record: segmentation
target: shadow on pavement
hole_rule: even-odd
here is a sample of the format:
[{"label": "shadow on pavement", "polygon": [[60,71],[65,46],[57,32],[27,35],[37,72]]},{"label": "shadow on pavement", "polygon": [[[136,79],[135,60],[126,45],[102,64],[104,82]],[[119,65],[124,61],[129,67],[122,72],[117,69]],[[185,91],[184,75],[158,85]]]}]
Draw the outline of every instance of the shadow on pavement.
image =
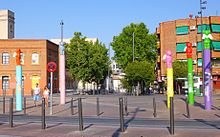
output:
[{"label": "shadow on pavement", "polygon": [[57,126],[62,125],[62,123],[58,123],[53,125],[47,126],[45,127],[47,128],[52,128]]},{"label": "shadow on pavement", "polygon": [[26,123],[18,124],[14,124],[14,127],[25,126],[33,123],[35,122],[28,122]]},{"label": "shadow on pavement", "polygon": [[[134,112],[130,112],[130,113],[133,113],[133,116],[128,120],[124,123],[124,126],[125,126],[125,130],[127,129],[129,124],[132,121],[135,119],[137,112],[139,112],[140,110],[139,107],[135,109],[135,111]],[[122,130],[119,128],[112,134],[112,137],[119,137],[121,132],[120,131]],[[142,111],[142,110],[141,111]]]},{"label": "shadow on pavement", "polygon": [[220,127],[217,126],[217,125],[210,123],[209,122],[202,119],[194,119],[197,121],[207,125],[213,127],[217,129],[220,129]]},{"label": "shadow on pavement", "polygon": [[83,129],[85,130],[90,127],[94,125],[95,124],[90,124]]}]

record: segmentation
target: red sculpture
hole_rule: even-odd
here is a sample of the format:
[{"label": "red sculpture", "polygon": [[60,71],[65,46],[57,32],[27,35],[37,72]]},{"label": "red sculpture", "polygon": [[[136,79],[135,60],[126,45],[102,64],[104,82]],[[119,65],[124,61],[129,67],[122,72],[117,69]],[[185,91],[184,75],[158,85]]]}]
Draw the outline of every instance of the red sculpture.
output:
[{"label": "red sculpture", "polygon": [[20,53],[21,55],[21,50],[19,48],[16,52],[16,63],[17,65],[21,65],[21,56]]},{"label": "red sculpture", "polygon": [[192,58],[192,44],[188,42],[187,45],[186,51],[187,57],[188,58]]}]

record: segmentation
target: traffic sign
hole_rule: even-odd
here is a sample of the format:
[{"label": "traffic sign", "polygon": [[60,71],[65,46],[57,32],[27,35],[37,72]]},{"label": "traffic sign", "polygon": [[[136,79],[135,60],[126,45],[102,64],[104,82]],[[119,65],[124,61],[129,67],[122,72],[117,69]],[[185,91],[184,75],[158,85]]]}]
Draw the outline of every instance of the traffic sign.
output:
[{"label": "traffic sign", "polygon": [[57,66],[55,62],[50,62],[47,64],[47,68],[48,72],[52,72],[56,71]]}]

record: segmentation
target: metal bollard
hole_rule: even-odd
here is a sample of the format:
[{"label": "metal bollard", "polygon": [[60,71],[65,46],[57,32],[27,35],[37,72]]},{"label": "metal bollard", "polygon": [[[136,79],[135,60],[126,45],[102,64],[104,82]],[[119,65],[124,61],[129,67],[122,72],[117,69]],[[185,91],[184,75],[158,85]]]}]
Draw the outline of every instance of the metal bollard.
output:
[{"label": "metal bollard", "polygon": [[82,99],[80,98],[78,98],[78,108],[79,122],[79,131],[83,131],[83,120],[82,107]]},{"label": "metal bollard", "polygon": [[5,95],[3,95],[3,114],[5,114]]},{"label": "metal bollard", "polygon": [[42,122],[42,129],[45,129],[46,128],[45,117],[45,98],[42,98],[42,118],[41,116]]},{"label": "metal bollard", "polygon": [[153,107],[154,111],[153,116],[156,117],[157,116],[156,109],[156,105],[155,96],[153,99]]},{"label": "metal bollard", "polygon": [[127,106],[127,95],[124,99],[125,109],[125,114],[127,117],[128,113],[127,109],[128,111]]},{"label": "metal bollard", "polygon": [[100,113],[99,102],[99,97],[95,98],[97,99],[97,108],[96,111],[97,109],[96,113],[98,117]]},{"label": "metal bollard", "polygon": [[120,128],[121,132],[124,132],[125,131],[124,126],[124,120],[123,107],[123,99],[121,96],[119,99],[119,105],[120,119]]},{"label": "metal bollard", "polygon": [[170,97],[170,134],[173,135],[174,133],[174,108],[173,97]]},{"label": "metal bollard", "polygon": [[185,102],[186,104],[187,117],[188,118],[190,118],[190,113],[188,101],[188,97]]},{"label": "metal bollard", "polygon": [[23,100],[24,101],[23,104],[23,111],[26,116],[26,97],[24,97]]},{"label": "metal bollard", "polygon": [[73,98],[71,98],[71,115],[74,115],[74,111],[73,104]]},{"label": "metal bollard", "polygon": [[13,125],[13,98],[10,98],[9,105],[9,127],[11,127],[12,129]]}]

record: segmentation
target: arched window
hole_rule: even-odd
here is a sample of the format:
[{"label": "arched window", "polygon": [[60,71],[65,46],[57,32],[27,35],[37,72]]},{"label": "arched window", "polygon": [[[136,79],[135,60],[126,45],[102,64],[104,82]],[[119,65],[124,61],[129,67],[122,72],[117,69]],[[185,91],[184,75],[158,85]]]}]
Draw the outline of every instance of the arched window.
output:
[{"label": "arched window", "polygon": [[32,64],[39,64],[39,54],[37,53],[33,53],[32,56]]},{"label": "arched window", "polygon": [[3,53],[2,54],[2,64],[9,64],[9,61],[10,57],[9,53],[5,52]]}]

